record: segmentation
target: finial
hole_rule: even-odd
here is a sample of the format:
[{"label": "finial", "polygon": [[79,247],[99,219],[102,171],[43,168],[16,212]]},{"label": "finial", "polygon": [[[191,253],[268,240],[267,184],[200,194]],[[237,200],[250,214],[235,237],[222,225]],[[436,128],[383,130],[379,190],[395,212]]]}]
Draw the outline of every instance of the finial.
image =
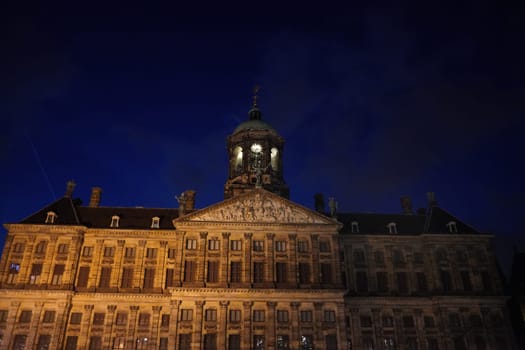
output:
[{"label": "finial", "polygon": [[257,106],[257,100],[258,96],[257,95],[260,89],[260,87],[259,85],[255,85],[253,91],[253,106],[251,107],[256,108]]},{"label": "finial", "polygon": [[71,198],[72,195],[76,184],[73,180],[71,180],[67,182],[67,186],[66,190],[65,197]]}]

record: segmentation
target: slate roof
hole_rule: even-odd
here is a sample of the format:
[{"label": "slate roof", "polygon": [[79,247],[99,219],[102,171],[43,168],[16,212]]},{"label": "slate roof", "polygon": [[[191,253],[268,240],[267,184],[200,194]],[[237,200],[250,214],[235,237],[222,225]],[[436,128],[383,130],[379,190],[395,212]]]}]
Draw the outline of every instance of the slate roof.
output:
[{"label": "slate roof", "polygon": [[[160,217],[159,229],[174,229],[172,221],[177,218],[179,213],[177,208],[153,208],[131,207],[89,207],[77,205],[75,201],[67,197],[63,197],[21,221],[21,223],[34,224],[44,224],[49,211],[55,212],[58,216],[55,222],[56,225],[80,225],[92,228],[109,228],[112,216],[116,215],[120,217],[118,229],[150,229],[153,217]],[[412,215],[400,214],[352,213],[337,213],[336,218],[344,225],[340,234],[375,234],[379,235],[390,234],[387,225],[392,222],[396,223],[398,235],[418,235],[424,233],[449,234],[447,224],[454,220],[459,234],[478,234],[477,230],[459,220],[454,216],[440,207],[434,206],[425,214],[416,214]],[[354,221],[358,222],[359,233],[352,233],[350,224]]]}]

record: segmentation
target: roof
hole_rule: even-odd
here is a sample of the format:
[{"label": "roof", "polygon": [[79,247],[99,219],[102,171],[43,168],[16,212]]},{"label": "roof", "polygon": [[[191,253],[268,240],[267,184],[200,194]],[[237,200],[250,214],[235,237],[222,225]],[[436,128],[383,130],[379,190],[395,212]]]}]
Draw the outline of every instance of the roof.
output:
[{"label": "roof", "polygon": [[233,134],[246,130],[266,130],[271,131],[277,133],[277,131],[271,126],[267,123],[261,120],[248,120],[246,121],[245,121],[240,124],[234,129]]},{"label": "roof", "polygon": [[29,216],[21,221],[21,223],[34,224],[41,224],[45,223],[47,216],[47,212],[53,212],[58,215],[55,220],[55,224],[60,225],[78,225],[80,222],[77,214],[76,207],[73,201],[70,197],[63,197],[48,205],[37,212]]}]

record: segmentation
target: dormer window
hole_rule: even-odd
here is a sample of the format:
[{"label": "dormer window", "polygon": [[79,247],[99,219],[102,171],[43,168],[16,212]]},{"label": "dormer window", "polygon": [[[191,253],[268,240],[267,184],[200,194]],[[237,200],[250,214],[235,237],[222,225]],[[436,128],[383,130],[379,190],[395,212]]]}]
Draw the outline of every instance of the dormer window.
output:
[{"label": "dormer window", "polygon": [[394,222],[392,222],[387,225],[387,226],[389,234],[395,234],[399,233],[397,231],[397,224]]},{"label": "dormer window", "polygon": [[47,214],[45,222],[47,224],[54,224],[56,219],[57,219],[58,215],[54,212],[52,211],[48,211]]},{"label": "dormer window", "polygon": [[458,232],[456,223],[455,221],[451,221],[445,225],[447,226],[447,227],[450,233],[456,233]]},{"label": "dormer window", "polygon": [[359,225],[357,221],[353,221],[352,223],[351,221],[351,232],[354,233],[359,233]]},{"label": "dormer window", "polygon": [[153,217],[152,220],[151,228],[159,228],[160,226],[160,218],[158,217]]},{"label": "dormer window", "polygon": [[113,216],[112,217],[110,227],[114,228],[118,228],[119,227],[119,223],[120,217],[116,215],[115,215]]}]

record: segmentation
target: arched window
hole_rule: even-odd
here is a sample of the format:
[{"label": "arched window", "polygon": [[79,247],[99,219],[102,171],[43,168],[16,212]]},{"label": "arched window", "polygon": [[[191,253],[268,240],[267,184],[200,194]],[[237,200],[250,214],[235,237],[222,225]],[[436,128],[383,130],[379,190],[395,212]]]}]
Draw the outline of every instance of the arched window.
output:
[{"label": "arched window", "polygon": [[53,224],[58,216],[57,215],[55,212],[51,211],[50,210],[47,214],[45,222],[47,224]]},{"label": "arched window", "polygon": [[279,152],[277,148],[273,147],[271,150],[271,166],[274,171],[278,171],[279,165]]},{"label": "arched window", "polygon": [[456,233],[458,232],[456,223],[455,221],[451,221],[445,225],[447,226],[447,227],[450,233]]},{"label": "arched window", "polygon": [[387,225],[387,226],[389,234],[396,234],[398,233],[397,228],[397,226],[395,222],[392,222]]},{"label": "arched window", "polygon": [[118,228],[119,227],[119,223],[120,217],[116,215],[115,215],[113,216],[112,217],[110,227],[114,228]]},{"label": "arched window", "polygon": [[232,169],[235,174],[241,173],[242,172],[243,162],[243,151],[242,147],[238,146],[234,148],[232,160]]},{"label": "arched window", "polygon": [[160,218],[158,217],[153,217],[152,220],[151,228],[159,228],[160,220]]}]

